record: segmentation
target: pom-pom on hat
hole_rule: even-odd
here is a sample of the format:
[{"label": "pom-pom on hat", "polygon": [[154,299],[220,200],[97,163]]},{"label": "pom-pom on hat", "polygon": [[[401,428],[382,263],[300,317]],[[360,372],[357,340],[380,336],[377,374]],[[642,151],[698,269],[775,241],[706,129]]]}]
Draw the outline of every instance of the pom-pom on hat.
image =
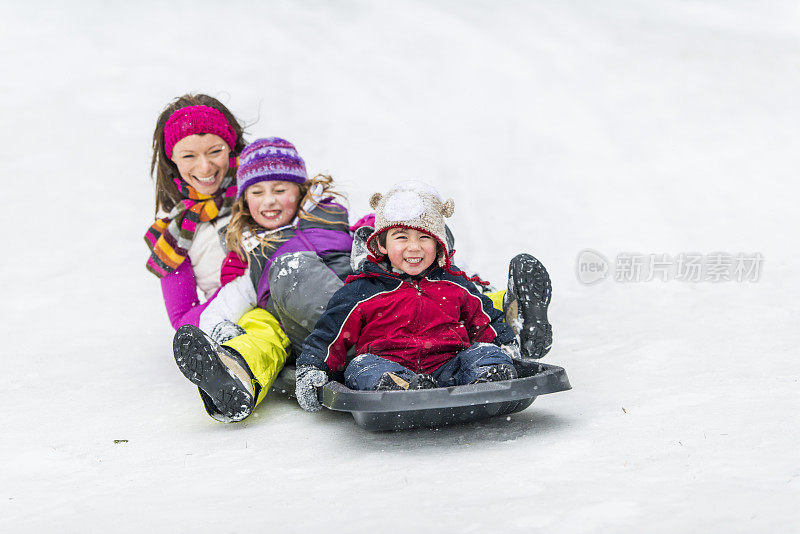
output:
[{"label": "pom-pom on hat", "polygon": [[241,197],[249,186],[262,181],[287,181],[302,184],[308,180],[304,161],[299,155],[294,145],[283,139],[275,137],[257,139],[247,146],[239,156],[239,166],[237,170],[237,197]]},{"label": "pom-pom on hat", "polygon": [[174,145],[184,138],[191,135],[209,133],[221,137],[227,144],[231,151],[230,166],[235,168],[236,162],[234,152],[237,139],[237,135],[221,111],[210,106],[196,105],[181,108],[172,113],[165,123],[164,132],[165,150],[167,157],[172,159]]},{"label": "pom-pom on hat", "polygon": [[444,202],[438,191],[428,184],[417,181],[405,181],[394,185],[386,194],[376,193],[371,196],[370,205],[375,211],[375,231],[366,242],[369,250],[377,259],[382,256],[378,247],[377,239],[378,235],[393,228],[408,228],[424,232],[434,237],[440,245],[440,252],[437,259],[439,265],[443,267],[448,266],[450,252],[447,246],[446,232],[444,219],[454,213],[454,202],[451,198]]}]

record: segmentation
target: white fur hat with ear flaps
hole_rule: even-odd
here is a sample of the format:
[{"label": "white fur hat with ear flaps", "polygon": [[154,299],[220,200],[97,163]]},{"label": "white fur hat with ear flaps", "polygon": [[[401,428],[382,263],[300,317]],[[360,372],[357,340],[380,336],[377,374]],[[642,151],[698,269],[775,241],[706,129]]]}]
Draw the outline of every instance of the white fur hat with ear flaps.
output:
[{"label": "white fur hat with ear flaps", "polygon": [[445,224],[444,219],[454,213],[454,202],[451,198],[444,201],[438,191],[430,185],[416,181],[406,181],[394,185],[386,194],[374,193],[370,198],[370,205],[375,211],[375,231],[367,241],[367,246],[371,254],[377,258],[382,256],[378,247],[377,238],[379,234],[393,228],[404,228],[415,229],[433,236],[439,243],[440,249],[437,259],[439,265],[445,267],[449,262],[449,251],[447,247]]}]

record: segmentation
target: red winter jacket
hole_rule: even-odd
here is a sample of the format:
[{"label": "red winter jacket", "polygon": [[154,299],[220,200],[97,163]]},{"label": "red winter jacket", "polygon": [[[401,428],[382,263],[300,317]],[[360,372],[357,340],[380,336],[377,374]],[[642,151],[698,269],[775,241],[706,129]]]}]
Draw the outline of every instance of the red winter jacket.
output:
[{"label": "red winter jacket", "polygon": [[355,345],[356,355],[370,353],[394,361],[416,372],[430,373],[476,342],[492,342],[498,345],[513,342],[514,334],[504,321],[502,312],[494,309],[489,298],[481,294],[472,283],[439,267],[435,267],[422,277],[399,276],[388,272],[374,262],[366,261],[363,273],[353,277],[332,297],[325,312],[304,344],[303,352],[297,361],[298,365],[311,365],[329,372],[341,370],[347,363],[347,351]]}]

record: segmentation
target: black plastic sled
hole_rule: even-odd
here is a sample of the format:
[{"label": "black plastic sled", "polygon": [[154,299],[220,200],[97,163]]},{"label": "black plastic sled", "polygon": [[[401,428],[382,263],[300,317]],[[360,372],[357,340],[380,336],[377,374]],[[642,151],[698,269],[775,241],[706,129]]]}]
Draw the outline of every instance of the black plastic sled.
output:
[{"label": "black plastic sled", "polygon": [[[397,391],[365,391],[351,390],[338,381],[330,381],[320,389],[319,396],[321,404],[330,410],[350,412],[358,425],[370,431],[396,430],[423,427],[438,427],[475,421],[491,417],[519,412],[530,406],[537,396],[572,389],[565,370],[558,366],[536,362],[514,361],[519,377],[512,380],[421,390]],[[271,389],[294,396],[295,368],[287,367],[280,373]]]}]

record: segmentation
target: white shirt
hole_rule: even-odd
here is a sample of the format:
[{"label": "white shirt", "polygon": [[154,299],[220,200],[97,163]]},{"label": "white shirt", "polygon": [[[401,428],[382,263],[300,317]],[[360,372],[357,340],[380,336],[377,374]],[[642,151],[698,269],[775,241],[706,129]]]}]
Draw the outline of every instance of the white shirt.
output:
[{"label": "white shirt", "polygon": [[222,264],[227,254],[227,250],[223,248],[218,231],[230,222],[231,215],[206,222],[202,222],[198,224],[192,244],[188,252],[197,285],[207,300],[220,286],[220,276]]}]

